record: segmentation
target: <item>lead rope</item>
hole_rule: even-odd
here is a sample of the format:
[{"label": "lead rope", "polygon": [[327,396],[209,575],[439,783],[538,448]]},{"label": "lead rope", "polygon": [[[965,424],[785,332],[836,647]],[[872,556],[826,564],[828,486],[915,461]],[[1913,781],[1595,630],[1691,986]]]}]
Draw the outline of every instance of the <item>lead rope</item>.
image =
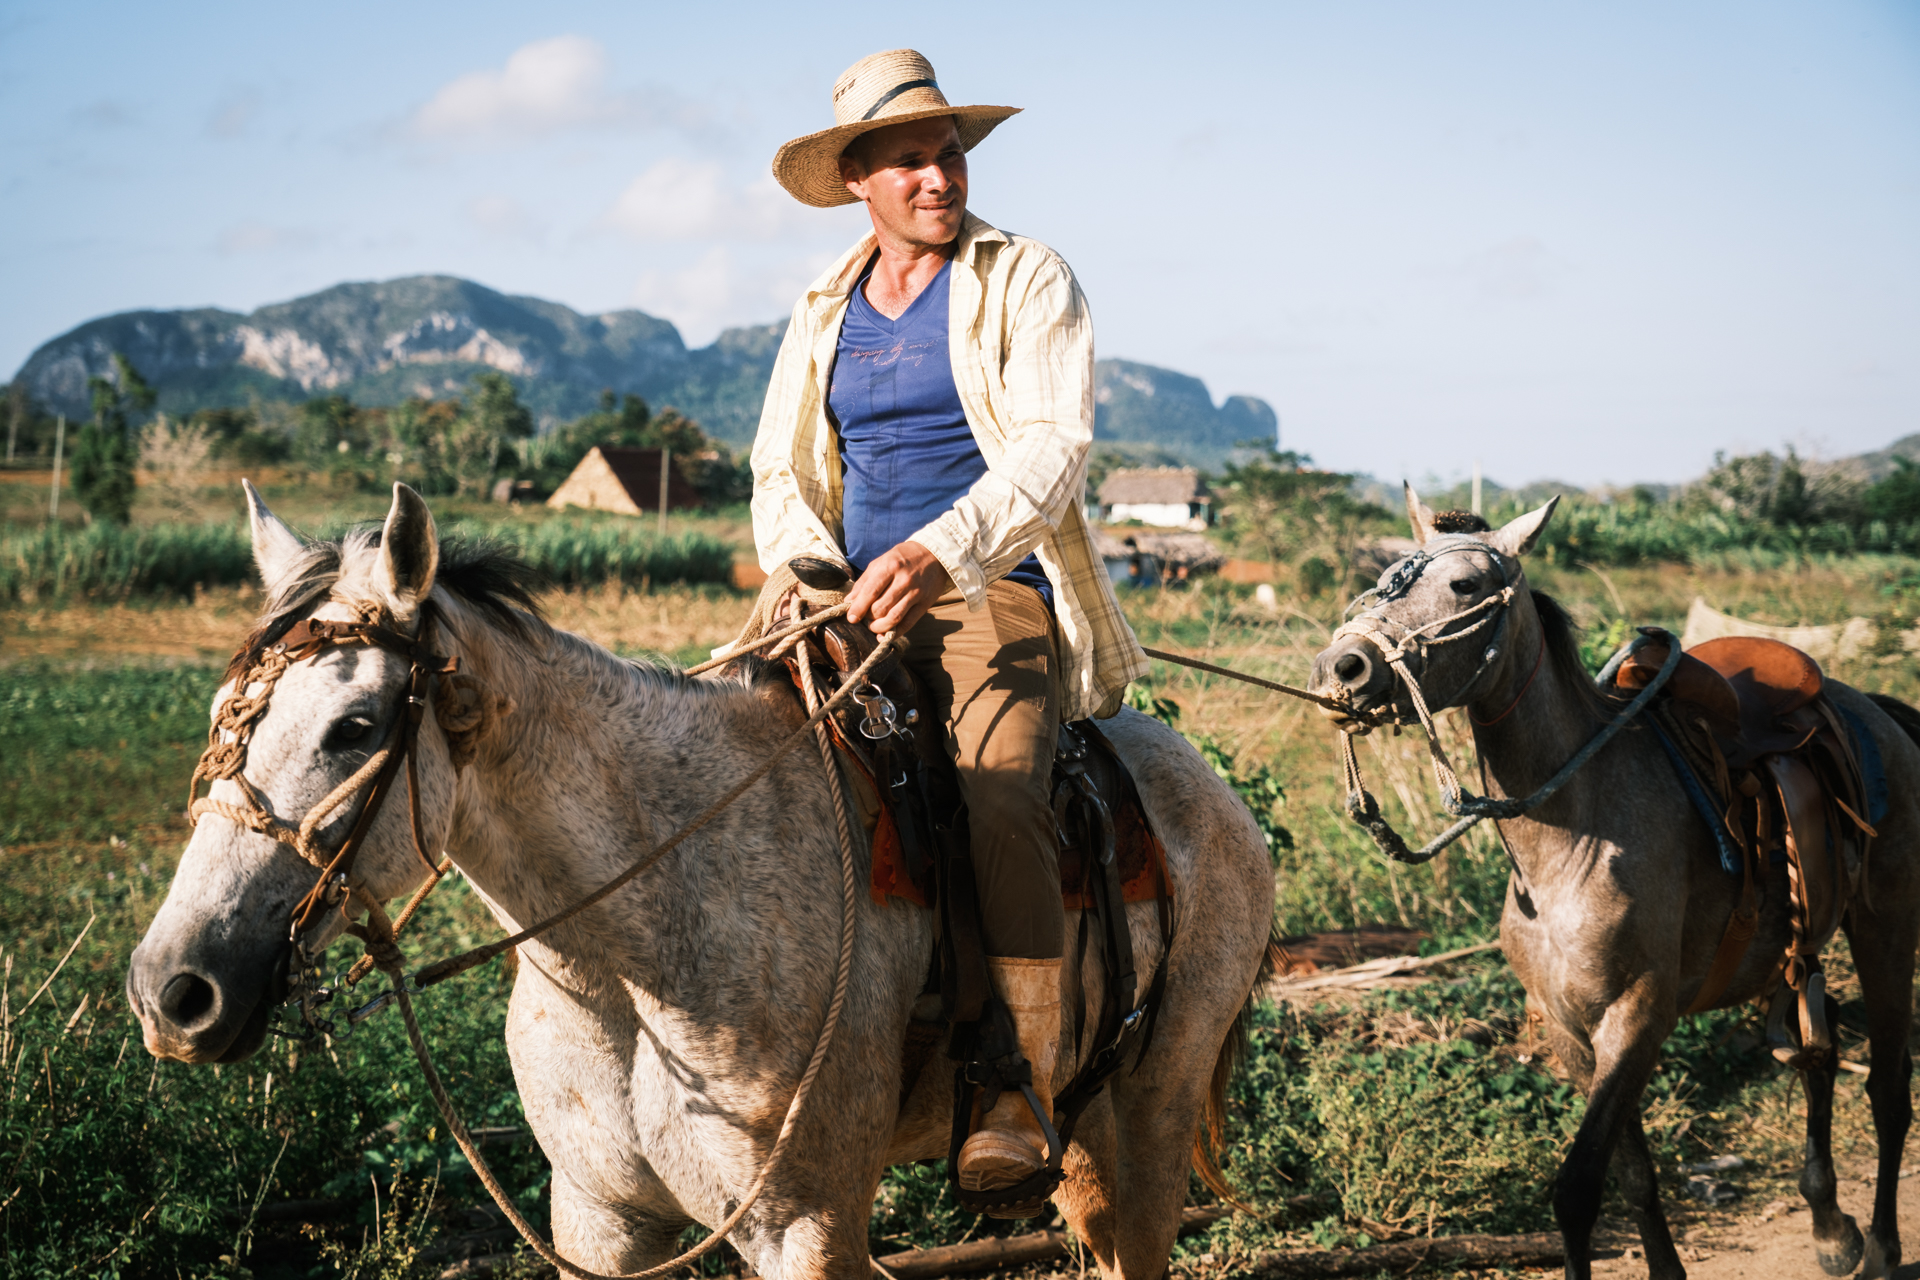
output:
[{"label": "lead rope", "polygon": [[[653,1280],[704,1256],[722,1243],[757,1201],[784,1152],[827,1055],[846,1001],[855,936],[857,893],[852,828],[846,796],[824,721],[895,646],[896,633],[888,633],[831,698],[819,700],[807,661],[799,664],[810,719],[742,783],[607,885],[560,914],[505,941],[507,946],[535,935],[607,896],[698,830],[763,777],[810,730],[819,744],[835,804],[842,876],[841,939],[833,993],[813,1054],[791,1099],[776,1141],[758,1176],[733,1211],[701,1242],[676,1258],[640,1272],[612,1274],[592,1272],[562,1257],[517,1210],[458,1116],[421,1033],[403,971],[403,959],[394,940],[395,927],[379,903],[356,889],[354,896],[369,910],[363,933],[368,955],[392,983],[408,1036],[436,1104],[456,1142],[497,1205],[531,1248],[551,1265],[582,1280]],[[840,615],[827,610],[780,634],[791,635]],[[506,948],[498,942],[485,949],[495,954]],[[448,967],[435,981],[461,970]]]}]

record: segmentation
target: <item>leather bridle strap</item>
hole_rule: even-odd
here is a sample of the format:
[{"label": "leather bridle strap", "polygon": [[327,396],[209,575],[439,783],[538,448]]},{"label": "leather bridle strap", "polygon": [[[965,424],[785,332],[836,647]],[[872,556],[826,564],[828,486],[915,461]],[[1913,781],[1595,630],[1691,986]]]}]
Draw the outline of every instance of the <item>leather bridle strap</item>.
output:
[{"label": "leather bridle strap", "polygon": [[[216,713],[207,745],[190,784],[189,820],[193,822],[210,813],[287,845],[321,873],[313,887],[292,910],[289,935],[296,939],[311,927],[322,908],[345,900],[360,849],[403,764],[406,770],[410,825],[414,849],[434,883],[442,874],[427,845],[420,819],[415,747],[434,677],[457,673],[460,660],[435,654],[425,640],[434,618],[431,603],[423,604],[415,637],[370,620],[343,622],[303,619],[292,626],[236,678],[234,691]],[[296,829],[279,822],[244,775],[248,745],[278,680],[293,663],[316,657],[328,647],[365,643],[407,658],[411,666],[388,736],[377,754],[305,815]],[[337,850],[329,851],[318,843],[317,829],[364,791],[365,799],[350,832]],[[243,806],[193,795],[200,780],[234,780],[244,801]],[[256,695],[246,693],[256,684],[262,686]]]}]

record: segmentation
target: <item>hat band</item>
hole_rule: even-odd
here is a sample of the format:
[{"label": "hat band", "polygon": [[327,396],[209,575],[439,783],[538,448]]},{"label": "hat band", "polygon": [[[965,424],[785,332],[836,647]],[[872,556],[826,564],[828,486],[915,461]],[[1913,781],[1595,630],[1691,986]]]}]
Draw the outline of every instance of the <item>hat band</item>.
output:
[{"label": "hat band", "polygon": [[879,99],[861,118],[862,122],[870,121],[887,105],[903,94],[912,90],[922,88],[938,89],[937,81],[930,78],[905,82],[895,87]]}]

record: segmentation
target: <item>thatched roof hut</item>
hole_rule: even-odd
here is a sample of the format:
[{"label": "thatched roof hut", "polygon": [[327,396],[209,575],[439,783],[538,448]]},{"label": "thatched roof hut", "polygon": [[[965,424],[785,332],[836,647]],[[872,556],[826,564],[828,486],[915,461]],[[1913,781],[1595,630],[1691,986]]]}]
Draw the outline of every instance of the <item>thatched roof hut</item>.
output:
[{"label": "thatched roof hut", "polygon": [[[551,508],[579,507],[637,516],[658,512],[661,499],[662,449],[595,446],[547,501]],[[668,462],[667,505],[670,510],[701,506],[701,499],[677,468]]]}]

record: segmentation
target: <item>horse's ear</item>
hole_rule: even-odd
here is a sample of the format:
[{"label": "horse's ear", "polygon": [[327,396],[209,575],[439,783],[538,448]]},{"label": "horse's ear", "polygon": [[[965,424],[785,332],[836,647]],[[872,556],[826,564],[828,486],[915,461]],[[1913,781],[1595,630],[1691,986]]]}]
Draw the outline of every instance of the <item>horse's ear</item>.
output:
[{"label": "horse's ear", "polygon": [[408,486],[395,482],[393,504],[383,526],[379,582],[397,616],[410,616],[431,592],[438,566],[439,544],[435,523],[424,499]]},{"label": "horse's ear", "polygon": [[1412,530],[1412,538],[1417,546],[1423,545],[1434,536],[1434,513],[1419,497],[1409,482],[1403,482],[1406,504]]},{"label": "horse's ear", "polygon": [[1556,495],[1541,507],[1517,517],[1498,530],[1487,536],[1487,541],[1499,551],[1512,558],[1524,556],[1534,545],[1539,535],[1552,516],[1560,500],[1560,496]]},{"label": "horse's ear", "polygon": [[264,586],[270,593],[290,570],[304,545],[299,537],[268,509],[261,496],[249,480],[242,478],[242,484],[247,502],[253,556]]}]

